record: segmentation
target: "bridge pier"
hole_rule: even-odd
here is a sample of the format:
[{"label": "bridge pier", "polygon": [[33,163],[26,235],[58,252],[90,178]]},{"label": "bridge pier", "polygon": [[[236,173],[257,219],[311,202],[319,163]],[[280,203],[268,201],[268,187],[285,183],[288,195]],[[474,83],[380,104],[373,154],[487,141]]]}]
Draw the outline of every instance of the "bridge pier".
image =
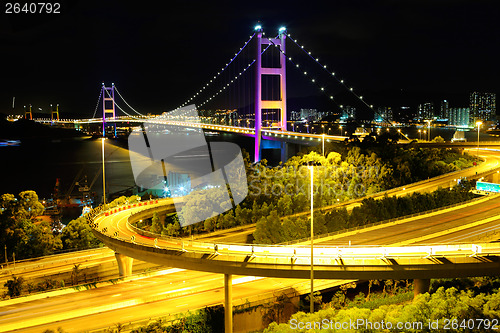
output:
[{"label": "bridge pier", "polygon": [[425,293],[429,291],[430,283],[430,279],[415,279],[413,280],[414,288],[414,296],[416,296],[420,294]]},{"label": "bridge pier", "polygon": [[117,252],[115,252],[115,257],[117,261],[118,264],[119,274],[120,277],[126,277],[132,275],[133,258],[129,257]]},{"label": "bridge pier", "polygon": [[288,147],[287,143],[283,141],[282,143],[281,141],[281,150],[280,148],[281,154],[281,162],[284,163],[287,161],[288,155]]},{"label": "bridge pier", "polygon": [[225,312],[224,317],[225,315],[225,333],[232,333],[233,331],[233,322],[232,299],[232,274],[224,274],[224,293],[225,299],[224,304]]}]

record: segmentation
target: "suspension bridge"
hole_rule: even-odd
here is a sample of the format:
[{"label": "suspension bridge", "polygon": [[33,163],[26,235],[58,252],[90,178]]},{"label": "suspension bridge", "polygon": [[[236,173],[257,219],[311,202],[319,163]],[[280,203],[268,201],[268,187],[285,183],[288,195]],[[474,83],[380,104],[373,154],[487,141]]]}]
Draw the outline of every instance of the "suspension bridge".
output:
[{"label": "suspension bridge", "polygon": [[[179,121],[168,117],[168,112],[158,115],[146,115],[138,111],[127,102],[114,83],[108,86],[103,83],[93,116],[86,119],[59,119],[59,112],[52,112],[51,118],[34,120],[43,123],[72,125],[80,129],[92,124],[102,124],[102,135],[106,135],[107,131],[116,136],[117,123],[164,123],[213,131],[229,132],[253,137],[256,141],[253,153],[255,163],[261,160],[263,146],[262,140],[281,141],[281,145],[273,145],[285,151],[285,141],[310,145],[333,141],[344,141],[349,137],[331,132],[331,125],[320,124],[315,127],[307,123],[302,125],[302,132],[296,128],[294,121],[290,121],[287,106],[287,67],[295,71],[294,75],[303,76],[318,93],[336,110],[343,108],[335,96],[343,91],[347,93],[361,105],[375,114],[379,113],[339,77],[288,33],[285,27],[280,28],[276,37],[267,37],[261,26],[257,25],[251,36],[226,64],[197,91],[178,106],[176,110],[187,107],[197,108],[200,117],[196,120]],[[32,119],[31,108],[25,117]],[[387,125],[391,123],[379,115]],[[102,116],[97,118],[100,107]],[[297,55],[292,57],[294,51]]]},{"label": "suspension bridge", "polygon": [[[319,247],[301,244],[276,246],[197,242],[145,234],[134,226],[138,220],[151,217],[154,212],[171,209],[175,199],[169,198],[107,209],[101,206],[93,210],[87,217],[95,235],[115,251],[121,274],[130,272],[133,257],[172,266],[224,274],[225,300],[225,322],[226,332],[232,332],[232,274],[302,278],[312,277],[314,265],[317,278],[367,279],[378,278],[414,278],[418,282],[416,288],[425,291],[429,277],[470,276],[496,274],[499,267],[500,249],[497,244],[475,243],[404,247],[392,245],[372,247],[331,246],[321,244],[323,239],[313,240]],[[281,28],[275,38],[266,37],[261,26],[256,26],[254,33],[224,67],[196,92],[176,109],[181,109],[196,105],[201,117],[195,121],[184,119],[172,119],[167,112],[157,116],[145,115],[137,111],[127,102],[114,84],[105,87],[104,83],[92,118],[67,120],[51,118],[37,121],[67,123],[77,126],[88,124],[102,124],[102,136],[111,127],[116,132],[116,124],[122,122],[153,122],[241,134],[253,137],[255,141],[254,160],[260,161],[263,139],[311,141],[346,140],[345,136],[326,133],[301,133],[289,128],[287,101],[287,64],[296,69],[332,101],[336,103],[335,94],[329,94],[328,86],[305,70],[300,62],[290,54],[291,46],[296,48],[321,70],[323,75],[339,84],[361,103],[376,113],[372,105],[367,104],[357,93],[288,34],[285,28]],[[409,233],[405,230],[401,231],[404,244],[413,243],[413,237],[428,237],[429,231],[416,230]],[[500,197],[496,196],[473,204],[499,208]],[[483,219],[481,226],[496,220],[496,215]],[[120,107],[118,96],[132,112]],[[459,208],[468,213],[472,203]],[[243,63],[242,69],[231,69],[238,62]],[[477,220],[466,227],[475,228],[479,226]],[[100,104],[102,108],[102,117],[96,118]],[[231,89],[232,93],[221,99],[222,94]],[[437,236],[450,231],[435,230]],[[232,98],[239,100],[240,106],[234,108],[235,102]],[[215,102],[225,106],[217,109]],[[269,60],[262,56],[270,53]],[[389,224],[379,228],[390,228]],[[428,235],[420,236],[421,231]]]}]

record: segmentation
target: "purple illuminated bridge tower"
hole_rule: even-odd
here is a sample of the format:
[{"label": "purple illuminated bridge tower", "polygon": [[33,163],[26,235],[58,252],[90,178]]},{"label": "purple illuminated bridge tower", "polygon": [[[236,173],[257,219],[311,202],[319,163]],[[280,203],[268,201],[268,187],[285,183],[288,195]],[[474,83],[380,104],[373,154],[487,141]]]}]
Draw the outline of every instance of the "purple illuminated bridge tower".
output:
[{"label": "purple illuminated bridge tower", "polygon": [[[256,34],[256,40],[257,44],[256,51],[256,70],[255,105],[255,152],[254,159],[256,163],[261,160],[261,154],[262,110],[279,110],[280,118],[277,127],[282,131],[287,131],[287,125],[286,92],[286,60],[285,51],[286,28],[283,27],[279,29],[279,34],[278,38],[263,38],[263,31],[261,25],[255,26]],[[276,100],[262,100],[262,75],[280,76],[280,97]],[[280,67],[262,67],[262,62],[263,46],[266,47],[271,44],[280,49]],[[285,147],[282,147],[282,155],[285,151]]]},{"label": "purple illuminated bridge tower", "polygon": [[[106,87],[104,83],[102,83],[102,89],[101,93],[103,98],[103,137],[105,137],[106,117],[114,119],[116,115],[115,108],[115,97],[114,95],[115,87],[113,82],[111,87]],[[116,138],[116,122],[114,125],[114,134]]]}]

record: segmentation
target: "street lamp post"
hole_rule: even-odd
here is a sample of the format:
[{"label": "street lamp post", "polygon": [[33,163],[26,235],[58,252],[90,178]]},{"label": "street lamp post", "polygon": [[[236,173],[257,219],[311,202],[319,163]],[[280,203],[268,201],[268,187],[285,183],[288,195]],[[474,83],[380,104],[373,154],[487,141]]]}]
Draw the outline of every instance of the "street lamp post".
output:
[{"label": "street lamp post", "polygon": [[431,139],[431,132],[430,128],[431,120],[426,120],[428,123],[428,141],[432,140]]},{"label": "street lamp post", "polygon": [[420,129],[418,130],[419,134],[419,140],[421,140],[421,130]]},{"label": "street lamp post", "polygon": [[310,172],[310,185],[311,199],[310,197],[311,203],[310,212],[311,216],[310,221],[311,219],[311,229],[310,227],[311,235],[311,259],[310,280],[310,313],[314,313],[314,302],[313,298],[314,288],[314,275],[313,252],[314,237],[313,220],[313,201],[314,197],[313,188],[313,172],[314,168],[311,164],[311,166],[309,166]]},{"label": "street lamp post", "polygon": [[480,121],[476,122],[476,123],[478,131],[477,144],[477,157],[479,153],[479,140],[480,132],[480,128],[482,124],[482,123],[483,122]]},{"label": "street lamp post", "polygon": [[102,163],[103,177],[102,181],[103,183],[103,202],[104,206],[106,203],[106,199],[105,184],[105,161],[104,159],[105,155],[105,151],[104,146],[105,146],[104,142],[105,138],[104,136],[101,141],[102,141]]},{"label": "street lamp post", "polygon": [[323,132],[322,137],[322,155],[324,158],[325,154],[325,135]]},{"label": "street lamp post", "polygon": [[341,137],[343,134],[342,129],[342,125],[339,126],[340,132]]}]

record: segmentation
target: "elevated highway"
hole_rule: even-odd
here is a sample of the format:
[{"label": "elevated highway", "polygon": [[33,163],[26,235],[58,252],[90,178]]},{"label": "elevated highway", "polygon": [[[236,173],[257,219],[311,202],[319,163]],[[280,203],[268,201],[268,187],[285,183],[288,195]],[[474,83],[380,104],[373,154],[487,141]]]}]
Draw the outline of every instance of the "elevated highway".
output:
[{"label": "elevated highway", "polygon": [[[300,244],[277,246],[217,243],[151,236],[137,229],[133,224],[156,211],[175,204],[172,199],[163,199],[151,203],[146,207],[134,207],[103,212],[93,219],[94,232],[96,236],[116,252],[123,255],[168,266],[216,273],[258,276],[296,278],[309,278],[311,262],[310,246]],[[475,244],[400,246],[330,246],[321,244],[327,242],[328,238],[315,240],[318,245],[314,247],[314,255],[315,277],[322,279],[399,279],[464,276],[479,276],[488,275],[500,268],[500,263],[497,257],[500,253],[500,244]],[[415,235],[406,229],[405,235],[408,240],[421,237],[421,234]],[[443,262],[437,265],[430,257],[444,258]],[[479,201],[462,209],[468,210],[484,201]],[[487,198],[497,206],[499,198]],[[433,234],[424,228],[423,233]],[[478,261],[479,257],[490,259]]]},{"label": "elevated highway", "polygon": [[[500,244],[479,243],[414,246],[362,246],[364,247],[322,245],[323,240],[317,239],[313,252],[310,246],[297,244],[292,245],[272,246],[241,244],[215,243],[162,237],[145,233],[134,226],[137,221],[151,216],[155,211],[172,209],[175,199],[165,199],[147,203],[149,207],[129,206],[103,212],[95,211],[90,215],[90,222],[97,237],[115,251],[122,275],[126,274],[132,267],[131,257],[167,266],[224,274],[225,288],[225,309],[231,309],[232,275],[240,275],[307,279],[311,273],[311,265],[315,267],[315,277],[321,279],[411,279],[426,280],[432,277],[450,277],[496,275],[500,270]],[[412,192],[429,190],[441,185],[452,186],[451,177],[456,181],[460,177],[476,177],[498,171],[499,161],[496,152],[486,151],[482,153],[486,160],[481,166],[438,177],[432,180],[412,184],[408,189],[402,188],[391,190],[393,195],[401,195]],[[415,239],[422,241],[422,236],[416,237],[410,232],[405,232],[401,244],[411,244]],[[233,316],[227,314],[226,319],[227,328],[231,326],[228,320]]]},{"label": "elevated highway", "polygon": [[[421,235],[414,234],[407,229],[412,225],[417,226],[422,223],[421,220],[415,219],[413,222],[401,223],[401,228],[399,232],[389,229],[383,229],[386,227],[390,227],[390,225],[384,226],[384,228],[377,229],[378,232],[368,229],[364,230],[358,230],[353,234],[344,235],[344,238],[340,238],[333,240],[324,239],[322,243],[321,238],[315,241],[318,247],[337,248],[347,247],[349,241],[353,242],[351,248],[359,248],[353,245],[360,245],[367,244],[378,245],[381,247],[394,247],[390,244],[412,244],[416,242],[420,245],[421,252],[410,255],[420,256],[420,263],[426,263],[425,257],[427,257],[427,261],[435,261],[436,265],[444,265],[444,263],[451,264],[446,262],[446,255],[453,256],[458,258],[462,255],[468,258],[470,264],[474,264],[474,258],[477,261],[487,261],[491,265],[489,272],[485,265],[485,274],[498,274],[498,268],[494,265],[497,255],[494,248],[487,248],[493,245],[487,245],[483,248],[480,243],[478,248],[473,248],[472,244],[478,240],[480,235],[473,235],[472,232],[469,238],[463,238],[471,231],[484,233],[483,231],[491,228],[495,229],[495,222],[493,221],[489,224],[479,225],[474,227],[470,224],[470,220],[474,220],[475,216],[479,220],[484,220],[489,218],[498,213],[496,208],[492,206],[487,207],[488,204],[494,205],[498,203],[497,199],[492,198],[486,204],[486,200],[482,203],[486,206],[476,206],[475,211],[471,210],[473,213],[466,216],[460,211],[456,214],[450,211],[445,217],[443,214],[443,219],[456,219],[456,225],[468,225],[469,228],[462,231],[458,235],[461,239],[456,239],[458,231],[447,233],[442,232],[457,227],[447,225],[442,227],[449,227],[440,231],[438,225],[446,222],[439,218],[440,214],[428,218],[434,220],[436,224],[435,228],[425,229],[430,227],[428,225],[418,232],[424,234],[428,234],[436,237],[425,240],[418,241]],[[468,175],[475,176],[476,171],[480,175],[486,172],[496,172],[494,168],[498,168],[498,162],[494,153],[480,153],[487,160],[480,166],[451,175],[446,175],[433,179],[416,184],[408,186],[404,189],[402,188],[394,190],[387,195],[398,195],[408,193],[411,191],[430,191],[435,186],[447,187],[455,179],[461,177],[467,172]],[[364,258],[359,255],[363,254],[357,250],[350,253],[346,252],[344,257],[343,253],[336,253],[334,258],[339,261],[345,260],[346,264],[351,260],[367,260],[365,262],[381,260],[385,254],[386,261],[395,260],[397,264],[404,264],[405,260],[410,259],[408,255],[405,251],[399,252],[382,252],[376,253],[375,251],[369,254]],[[202,241],[198,242],[208,244],[206,248],[199,251],[202,255],[196,260],[202,260],[210,264],[212,260],[216,243],[218,246],[218,256],[222,255],[218,260],[224,260],[223,256],[231,256],[230,250],[234,250],[223,247],[224,243],[218,239],[214,239],[209,241]],[[146,240],[145,246],[151,247],[151,241],[155,249],[154,238],[140,235],[135,235],[134,241],[130,241],[133,233],[126,235],[116,234],[120,237],[113,237],[113,231],[119,231],[111,228],[104,233],[111,238],[122,238],[125,243],[140,245]],[[173,244],[169,244],[162,250],[169,250],[175,252],[177,256],[182,257],[184,253],[194,249],[188,246],[189,241],[184,241],[184,250],[182,250],[182,240],[172,240],[177,243]],[[470,247],[458,243],[456,249],[449,248],[450,252],[440,252],[442,248],[437,248],[434,250],[432,246],[428,247],[425,245],[431,243],[442,244],[451,242],[461,242],[466,241],[471,243]],[[133,316],[136,312],[135,307],[119,309],[114,310],[116,320],[113,322],[123,322],[123,317]],[[179,305],[178,311],[191,308],[192,304],[192,299],[198,299],[197,294],[191,294],[185,296],[183,300],[179,300],[175,306]],[[266,285],[271,285],[269,277],[254,282],[245,289],[252,295],[252,288],[260,288]],[[122,207],[122,211],[108,215],[108,217],[119,218],[122,214],[125,216],[132,213],[128,207]],[[112,296],[114,300],[122,299],[127,293],[120,290],[103,298]],[[201,307],[215,303],[208,302],[210,299],[214,301],[214,297],[218,293],[214,293],[210,296],[205,298],[205,303],[196,301]],[[307,266],[307,255],[302,253],[302,249],[299,253],[302,261],[302,266]],[[293,253],[287,252],[281,254],[278,259],[284,259],[293,257]],[[161,292],[162,286],[157,286],[155,293],[162,293],[168,292],[169,288]],[[134,207],[145,212],[145,208],[155,208],[153,202],[151,207],[146,206]],[[146,309],[143,311],[151,311],[152,307],[145,304],[140,307]],[[108,315],[104,314],[95,320],[105,321]],[[171,305],[172,301],[167,300],[163,302],[163,308],[167,308],[167,304]],[[161,307],[156,306],[155,311],[159,314],[164,313]],[[67,298],[66,301],[61,301],[61,307],[65,308],[65,302],[72,302],[70,298]],[[298,247],[305,249],[307,253],[309,248],[306,246],[297,246],[291,246],[291,248]],[[164,209],[168,209],[168,204],[162,204],[156,203]],[[83,323],[88,320],[86,317],[79,317],[80,322]],[[378,239],[368,238],[369,235],[374,235],[377,234]],[[242,259],[242,251],[236,251],[235,255],[239,255]],[[238,297],[239,291],[237,294],[238,287],[236,287],[234,297]],[[318,252],[318,260],[325,260]],[[89,302],[84,297],[80,303]],[[14,322],[20,317],[11,317]],[[463,213],[470,208],[463,207]],[[54,307],[54,311],[60,312],[61,310]],[[217,275],[214,277],[210,277],[210,279],[217,279]],[[35,313],[30,313],[30,316],[35,316]],[[128,313],[125,315],[121,315],[117,313]],[[365,248],[372,249],[372,245]],[[190,281],[188,276],[184,280]],[[160,247],[165,246],[160,242]],[[421,186],[414,189],[413,186]],[[95,302],[100,301],[96,297]],[[212,285],[210,285],[209,289],[212,290]],[[387,237],[388,234],[394,237]],[[235,283],[237,279],[233,280],[234,285]],[[106,227],[103,223],[101,227]],[[229,246],[235,244],[225,244]],[[246,249],[251,251],[251,247]],[[150,295],[149,290],[146,295]],[[45,307],[42,303],[41,308]],[[95,314],[96,318],[100,315]],[[401,247],[403,250],[407,247]],[[389,278],[395,278],[393,275]],[[124,230],[128,230],[127,226]],[[445,257],[441,257],[444,253]],[[489,212],[494,215],[489,215]],[[150,260],[149,255],[147,260]],[[122,261],[127,261],[122,258]],[[222,281],[219,282],[222,286]],[[131,294],[132,299],[134,294]],[[318,274],[316,277],[319,279]],[[150,252],[146,252],[148,255]],[[223,293],[219,292],[219,295]],[[66,322],[69,322],[69,318]],[[120,296],[116,295],[123,294]]]},{"label": "elevated highway", "polygon": [[[232,327],[232,275],[240,275],[305,279],[310,276],[311,265],[314,264],[315,279],[415,279],[415,290],[425,291],[428,286],[428,279],[436,277],[455,277],[497,275],[500,271],[500,243],[483,243],[407,246],[330,246],[321,244],[330,239],[316,239],[313,252],[309,246],[299,244],[280,246],[212,243],[172,238],[155,237],[137,229],[134,223],[160,209],[174,205],[172,198],[148,203],[148,207],[134,207],[120,208],[100,213],[91,220],[95,235],[115,251],[122,272],[124,273],[133,267],[131,257],[173,267],[224,274],[225,309],[226,327]],[[402,243],[411,244],[422,239],[407,231],[399,234]],[[466,204],[466,208],[490,200],[496,207],[500,206],[500,197],[494,196]],[[490,222],[497,216],[495,211],[493,216],[478,224]],[[449,230],[441,230],[437,232],[441,237],[447,234]],[[436,232],[428,230],[426,235]],[[406,227],[406,223],[397,223]],[[473,223],[473,227],[477,227],[478,223]],[[313,260],[310,252],[314,253]]]}]

